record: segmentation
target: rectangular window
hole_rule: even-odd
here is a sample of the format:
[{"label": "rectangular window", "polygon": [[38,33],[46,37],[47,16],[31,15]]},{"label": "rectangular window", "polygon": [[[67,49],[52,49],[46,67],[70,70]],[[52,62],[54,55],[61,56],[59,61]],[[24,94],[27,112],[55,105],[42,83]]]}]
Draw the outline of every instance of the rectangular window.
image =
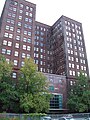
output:
[{"label": "rectangular window", "polygon": [[14,72],[13,71],[12,78],[16,78],[17,76],[15,75],[18,75]]},{"label": "rectangular window", "polygon": [[14,65],[17,66],[18,62],[17,60],[14,60]]},{"label": "rectangular window", "polygon": [[11,50],[7,50],[7,54],[10,55],[11,54]]},{"label": "rectangular window", "polygon": [[30,58],[30,54],[27,54],[27,58]]},{"label": "rectangular window", "polygon": [[16,40],[20,40],[20,36],[16,36]]},{"label": "rectangular window", "polygon": [[23,45],[23,49],[26,50],[26,45]]},{"label": "rectangular window", "polygon": [[6,49],[2,49],[2,53],[5,54],[6,53]]},{"label": "rectangular window", "polygon": [[12,46],[12,42],[8,41],[8,46]]},{"label": "rectangular window", "polygon": [[17,57],[19,53],[17,52],[19,51],[15,51],[14,56],[16,56]]},{"label": "rectangular window", "polygon": [[22,53],[22,58],[25,58],[25,53]]},{"label": "rectangular window", "polygon": [[7,45],[7,41],[5,40],[3,40],[3,45]]},{"label": "rectangular window", "polygon": [[27,45],[27,49],[29,52],[31,47],[29,45],[28,47]]},{"label": "rectangular window", "polygon": [[15,48],[19,48],[19,43],[16,43],[15,46]]}]

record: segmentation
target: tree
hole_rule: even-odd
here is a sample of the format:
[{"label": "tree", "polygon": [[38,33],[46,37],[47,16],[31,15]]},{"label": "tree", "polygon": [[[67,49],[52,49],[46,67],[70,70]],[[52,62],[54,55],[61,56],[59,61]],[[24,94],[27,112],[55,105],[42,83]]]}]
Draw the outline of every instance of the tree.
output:
[{"label": "tree", "polygon": [[15,110],[15,104],[17,101],[17,92],[15,90],[14,84],[12,78],[11,80],[12,67],[13,67],[12,63],[7,63],[7,62],[4,56],[0,55],[0,112],[6,111],[7,112],[13,111],[13,107]]},{"label": "tree", "polygon": [[20,95],[20,107],[22,110],[22,112],[46,112],[48,110],[49,106],[50,95],[49,94],[47,88],[48,87],[45,76],[44,77],[43,73],[37,71],[37,67],[34,63],[32,59],[31,58],[29,59],[25,59],[25,64],[20,70],[20,75],[18,83],[18,88]]},{"label": "tree", "polygon": [[72,87],[70,93],[69,91],[69,95],[67,103],[68,107],[70,110],[70,111],[75,112],[84,112],[89,110],[90,108],[90,86],[87,78],[81,73],[80,74],[79,78],[78,76],[76,82],[75,83]]}]

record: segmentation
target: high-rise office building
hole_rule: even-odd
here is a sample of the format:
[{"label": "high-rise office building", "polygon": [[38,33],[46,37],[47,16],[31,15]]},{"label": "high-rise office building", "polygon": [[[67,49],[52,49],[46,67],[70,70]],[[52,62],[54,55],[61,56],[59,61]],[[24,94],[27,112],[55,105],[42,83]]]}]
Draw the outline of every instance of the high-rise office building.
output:
[{"label": "high-rise office building", "polygon": [[[47,43],[49,43],[48,44],[47,48],[50,55],[48,56],[50,57],[48,62],[49,62],[49,70],[52,73],[62,75],[66,75],[68,79],[69,78],[74,78],[81,73],[79,72],[82,71],[83,75],[87,76],[85,77],[89,76],[89,73],[87,59],[85,47],[84,38],[83,34],[82,25],[81,23],[64,16],[61,16],[54,24],[50,29],[50,32]],[[50,63],[49,61],[53,60]]]},{"label": "high-rise office building", "polygon": [[0,54],[1,54],[5,55],[7,62],[12,61],[14,64],[13,72],[12,76],[15,80],[17,77],[17,73],[20,68],[24,65],[24,61],[25,57],[29,58],[32,57],[37,65],[38,66],[38,70],[44,73],[48,79],[50,83],[49,91],[56,96],[50,101],[51,109],[55,109],[60,110],[67,107],[66,106],[67,93],[68,89],[67,86],[73,84],[76,77],[76,76],[80,74],[80,70],[85,76],[89,76],[89,73],[87,59],[84,40],[83,32],[81,23],[64,16],[62,16],[51,26],[35,21],[36,7],[36,5],[27,1],[23,0],[6,0],[0,21]]}]

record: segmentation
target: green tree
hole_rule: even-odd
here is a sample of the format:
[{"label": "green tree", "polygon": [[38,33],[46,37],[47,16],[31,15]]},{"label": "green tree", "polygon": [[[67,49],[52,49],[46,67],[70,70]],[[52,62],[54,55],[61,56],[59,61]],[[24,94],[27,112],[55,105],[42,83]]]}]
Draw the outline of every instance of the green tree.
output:
[{"label": "green tree", "polygon": [[25,59],[25,65],[21,68],[20,73],[20,75],[18,84],[18,88],[20,95],[20,107],[22,110],[22,112],[46,112],[48,110],[49,106],[50,95],[49,95],[48,91],[47,87],[48,89],[48,85],[46,81],[46,77],[43,74],[43,73],[37,71],[37,66],[35,65],[33,60],[31,59]]},{"label": "green tree", "polygon": [[0,112],[6,111],[7,112],[13,111],[13,108],[15,108],[15,104],[17,101],[17,92],[15,90],[14,84],[12,78],[11,80],[12,66],[13,68],[12,63],[7,63],[7,62],[4,56],[0,55]]},{"label": "green tree", "polygon": [[75,83],[71,88],[69,95],[67,104],[69,109],[71,110],[69,111],[76,112],[84,112],[89,110],[90,108],[90,87],[88,79],[81,73],[80,74],[79,78],[78,76],[76,82]]}]

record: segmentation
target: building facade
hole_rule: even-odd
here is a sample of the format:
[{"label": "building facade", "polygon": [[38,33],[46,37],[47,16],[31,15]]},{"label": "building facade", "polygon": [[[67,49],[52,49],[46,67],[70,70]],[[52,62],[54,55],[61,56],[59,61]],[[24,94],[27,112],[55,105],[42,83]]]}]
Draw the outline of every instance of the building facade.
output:
[{"label": "building facade", "polygon": [[[67,93],[69,85],[73,85],[75,81],[73,81],[77,78],[75,77],[80,74],[80,70],[87,78],[89,75],[88,65],[85,46],[83,32],[81,23],[67,17],[63,16],[62,16],[51,26],[41,23],[35,20],[36,10],[36,5],[27,1],[23,0],[6,0],[0,21],[0,54],[3,54],[6,58],[7,62],[12,61],[14,64],[12,77],[17,80],[17,75],[18,71],[24,64],[24,59],[32,57],[37,65],[39,71],[43,72],[50,81],[50,91],[56,98],[52,98],[54,99],[50,101],[51,109],[65,109],[66,107]],[[51,103],[54,103],[57,98],[57,104],[57,105]]]}]

